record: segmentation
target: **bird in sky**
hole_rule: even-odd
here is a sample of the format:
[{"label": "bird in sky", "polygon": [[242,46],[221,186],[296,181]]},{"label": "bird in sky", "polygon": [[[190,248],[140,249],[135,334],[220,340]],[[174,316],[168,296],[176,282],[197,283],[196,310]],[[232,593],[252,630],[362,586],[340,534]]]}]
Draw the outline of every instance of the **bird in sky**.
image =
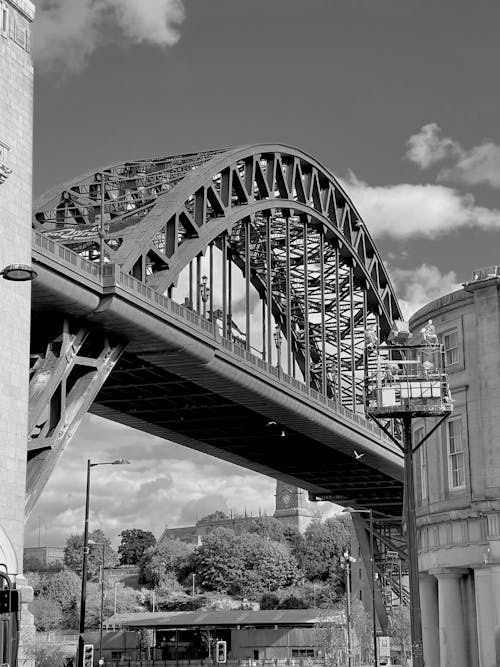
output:
[{"label": "bird in sky", "polygon": [[366,454],[363,453],[359,453],[355,450],[353,450],[356,460],[359,460],[361,458]]}]

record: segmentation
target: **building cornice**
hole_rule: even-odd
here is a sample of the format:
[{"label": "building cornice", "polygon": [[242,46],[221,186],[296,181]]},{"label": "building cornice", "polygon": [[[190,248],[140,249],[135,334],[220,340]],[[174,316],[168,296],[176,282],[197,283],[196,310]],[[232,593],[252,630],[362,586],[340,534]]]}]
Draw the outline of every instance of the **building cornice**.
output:
[{"label": "building cornice", "polygon": [[30,0],[7,0],[8,4],[12,6],[18,11],[27,19],[31,22],[33,22],[35,15],[35,7],[34,3]]}]

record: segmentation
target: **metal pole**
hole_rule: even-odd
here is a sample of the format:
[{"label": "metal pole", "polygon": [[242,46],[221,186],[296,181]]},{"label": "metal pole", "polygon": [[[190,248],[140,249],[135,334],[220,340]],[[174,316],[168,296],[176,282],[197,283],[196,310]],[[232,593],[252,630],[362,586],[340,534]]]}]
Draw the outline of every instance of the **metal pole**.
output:
[{"label": "metal pole", "polygon": [[116,615],[117,611],[117,588],[118,582],[115,582],[114,587],[114,615]]},{"label": "metal pole", "polygon": [[350,555],[348,555],[346,562],[346,593],[347,615],[347,649],[348,667],[352,667],[351,650],[351,611],[350,588]]},{"label": "metal pole", "polygon": [[84,528],[83,551],[82,574],[80,611],[79,626],[79,633],[77,659],[77,667],[83,667],[84,644],[85,622],[86,585],[87,575],[88,549],[88,533],[89,511],[90,483],[91,460],[87,460],[87,467],[86,497],[85,506],[85,517]]},{"label": "metal pole", "polygon": [[377,634],[375,598],[375,567],[374,538],[373,515],[373,510],[369,509],[370,546],[371,574],[371,585],[372,607],[372,620],[373,642],[374,662],[374,666],[378,667],[378,657]]},{"label": "metal pole", "polygon": [[104,595],[104,578],[105,556],[105,542],[102,545],[102,554],[101,577],[101,589],[100,612],[99,649],[99,662],[102,658],[102,653],[103,631],[103,617]]},{"label": "metal pole", "polygon": [[403,417],[404,470],[405,480],[404,486],[406,505],[406,515],[408,550],[408,561],[410,592],[410,613],[412,648],[413,667],[423,667],[423,658],[422,635],[418,569],[418,558],[415,501],[411,421],[411,417]]},{"label": "metal pole", "polygon": [[104,221],[105,203],[105,189],[104,172],[102,172],[101,175],[100,199],[100,227],[99,231],[100,241],[100,260],[101,276],[103,275],[104,269],[105,247],[105,225]]}]

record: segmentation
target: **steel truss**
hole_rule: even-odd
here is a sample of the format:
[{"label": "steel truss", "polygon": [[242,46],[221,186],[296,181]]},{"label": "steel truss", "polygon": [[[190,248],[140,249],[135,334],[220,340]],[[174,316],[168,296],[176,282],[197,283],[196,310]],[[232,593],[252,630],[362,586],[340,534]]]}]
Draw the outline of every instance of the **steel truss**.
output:
[{"label": "steel truss", "polygon": [[[104,169],[53,191],[41,199],[35,210],[34,226],[87,258],[119,264],[122,269],[157,290],[175,298],[180,285],[185,285],[184,304],[213,320],[220,320],[221,334],[238,342],[267,361],[276,361],[286,373],[351,410],[363,413],[363,360],[364,332],[368,324],[376,324],[383,339],[389,332],[393,320],[401,317],[396,298],[380,257],[362,219],[334,176],[312,158],[297,150],[276,144],[231,150],[216,151],[131,162]],[[207,276],[209,303],[203,302],[200,293],[202,273]],[[277,360],[275,329],[284,340],[283,352]],[[253,308],[257,298],[262,303],[257,325]]]},{"label": "steel truss", "polygon": [[38,350],[32,350],[31,359],[29,397],[29,427],[26,500],[25,513],[28,518],[39,496],[69,441],[119,358],[123,349],[122,343],[112,342],[105,336],[65,317],[60,317],[55,324],[44,330],[42,322],[34,321],[33,326],[37,327]]}]

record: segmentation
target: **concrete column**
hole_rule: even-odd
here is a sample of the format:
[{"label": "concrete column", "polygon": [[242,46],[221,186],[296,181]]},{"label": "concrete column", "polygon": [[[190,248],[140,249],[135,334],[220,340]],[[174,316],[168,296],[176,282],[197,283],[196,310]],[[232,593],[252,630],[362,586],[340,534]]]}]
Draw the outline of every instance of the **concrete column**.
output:
[{"label": "concrete column", "polygon": [[495,617],[494,602],[494,595],[500,595],[492,590],[492,585],[489,566],[484,566],[474,569],[475,583],[475,594],[477,617],[477,631],[479,651],[479,661],[480,667],[496,667],[495,648],[495,627],[498,621]]},{"label": "concrete column", "polygon": [[463,571],[459,570],[446,569],[435,573],[438,583],[438,592],[440,655],[440,667],[469,667],[467,660],[468,650],[466,644],[466,638],[463,611],[463,604],[460,586],[460,581]]},{"label": "concrete column", "polygon": [[424,660],[425,667],[440,667],[439,619],[438,600],[438,587],[437,580],[433,575],[420,573],[419,578],[422,621],[422,628]]}]

